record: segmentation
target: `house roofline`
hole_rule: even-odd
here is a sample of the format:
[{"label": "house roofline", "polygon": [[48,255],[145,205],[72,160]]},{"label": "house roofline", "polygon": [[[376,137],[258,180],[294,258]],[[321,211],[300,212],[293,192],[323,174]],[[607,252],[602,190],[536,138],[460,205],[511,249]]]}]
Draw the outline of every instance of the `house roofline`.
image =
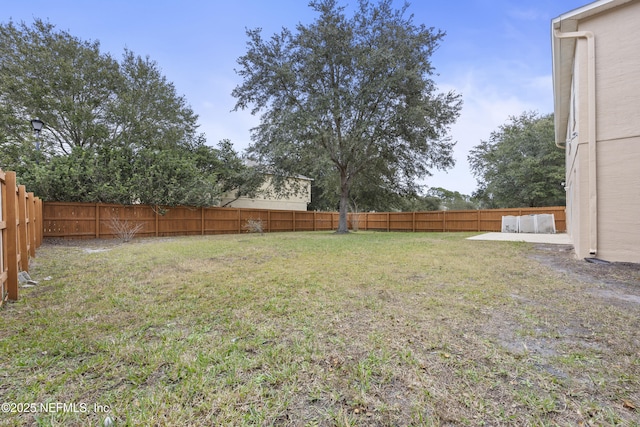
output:
[{"label": "house roofline", "polygon": [[556,144],[564,144],[567,136],[566,134],[568,122],[571,91],[571,79],[576,41],[576,38],[559,38],[555,36],[556,30],[563,33],[577,31],[579,22],[606,11],[637,0],[599,0],[564,13],[552,20],[551,30],[552,48],[552,72],[554,103],[554,112]]},{"label": "house roofline", "polygon": [[[260,164],[259,162],[252,160],[245,160],[245,166],[255,168],[265,175],[275,176],[279,175],[277,173],[273,172],[273,168],[267,165]],[[300,174],[294,175],[285,175],[286,178],[292,178],[311,181],[314,181],[314,179]]]},{"label": "house roofline", "polygon": [[583,20],[589,17],[603,12],[611,8],[615,7],[633,0],[598,0],[564,13],[551,21],[554,23],[554,28],[563,31],[575,31],[576,28],[571,29],[567,28],[562,29],[555,26],[556,23],[560,23],[564,21],[578,21]]}]

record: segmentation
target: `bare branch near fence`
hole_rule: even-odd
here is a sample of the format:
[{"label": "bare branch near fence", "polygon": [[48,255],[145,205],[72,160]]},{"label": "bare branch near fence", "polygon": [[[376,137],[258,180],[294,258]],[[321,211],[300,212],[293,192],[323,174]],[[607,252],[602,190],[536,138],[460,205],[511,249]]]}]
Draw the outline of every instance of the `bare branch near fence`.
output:
[{"label": "bare branch near fence", "polygon": [[250,233],[260,233],[262,236],[264,232],[264,225],[262,220],[260,219],[248,219],[243,227],[244,230]]},{"label": "bare branch near fence", "polygon": [[129,242],[135,235],[139,231],[143,228],[144,224],[142,223],[131,223],[127,220],[124,221],[114,217],[112,217],[109,225],[111,229],[118,238],[124,242]]}]

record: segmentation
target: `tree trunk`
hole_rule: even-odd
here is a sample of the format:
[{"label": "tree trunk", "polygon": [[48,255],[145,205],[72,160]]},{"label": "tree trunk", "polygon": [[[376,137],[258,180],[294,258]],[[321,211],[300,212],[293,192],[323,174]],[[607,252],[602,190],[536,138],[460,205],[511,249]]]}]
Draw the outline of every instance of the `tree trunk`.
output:
[{"label": "tree trunk", "polygon": [[347,216],[349,200],[349,180],[345,171],[340,171],[341,185],[340,187],[341,191],[340,197],[339,216],[339,221],[338,228],[336,232],[338,234],[342,234],[349,233],[348,229]]}]

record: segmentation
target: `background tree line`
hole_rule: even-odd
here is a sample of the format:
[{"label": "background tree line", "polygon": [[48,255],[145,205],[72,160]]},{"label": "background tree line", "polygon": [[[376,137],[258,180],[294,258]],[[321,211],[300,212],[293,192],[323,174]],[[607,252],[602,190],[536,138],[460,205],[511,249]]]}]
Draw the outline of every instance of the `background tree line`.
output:
[{"label": "background tree line", "polygon": [[[221,141],[215,148],[207,145],[205,135],[197,133],[197,117],[184,97],[178,95],[173,84],[167,81],[155,62],[126,50],[119,62],[109,54],[101,52],[99,43],[81,40],[64,31],[58,31],[52,24],[36,19],[32,26],[10,22],[0,27],[0,168],[16,171],[21,182],[45,200],[162,205],[182,205],[205,206],[214,204],[223,192],[235,189],[251,195],[260,183],[262,177],[254,170],[246,167],[228,139]],[[29,123],[36,116],[46,124],[37,145]]]},{"label": "background tree line", "polygon": [[555,146],[553,114],[541,115],[534,112],[525,112],[518,116],[511,117],[509,121],[491,133],[488,141],[482,141],[470,151],[468,158],[471,169],[477,179],[478,187],[473,197],[485,208],[559,206],[565,205],[565,190],[563,184],[565,177],[565,152]]},{"label": "background tree line", "polygon": [[[511,116],[507,122],[491,133],[488,140],[482,140],[469,152],[468,159],[472,173],[477,178],[477,189],[469,195],[439,187],[417,187],[412,191],[400,192],[386,191],[370,180],[355,184],[351,191],[350,206],[353,211],[401,211],[458,210],[527,207],[560,206],[565,205],[565,190],[563,184],[565,177],[565,153],[554,145],[554,123],[553,114],[540,114],[526,110],[518,116]],[[338,204],[336,193],[322,192],[330,186],[313,186],[312,206],[322,210],[335,210]]]}]

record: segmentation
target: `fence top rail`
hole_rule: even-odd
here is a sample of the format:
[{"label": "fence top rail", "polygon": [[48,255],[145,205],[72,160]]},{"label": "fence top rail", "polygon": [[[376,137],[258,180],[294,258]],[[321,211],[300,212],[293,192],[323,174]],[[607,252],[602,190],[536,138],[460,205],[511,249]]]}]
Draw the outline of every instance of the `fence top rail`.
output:
[{"label": "fence top rail", "polygon": [[[204,207],[182,206],[157,206],[138,204],[131,205],[110,203],[62,202],[56,201],[45,201],[44,206],[74,206],[90,208],[101,207],[128,208],[154,209],[159,208],[168,210],[173,209],[183,209],[194,210],[206,209],[211,210],[257,212],[287,213],[306,214],[333,215],[338,215],[338,212],[322,211],[302,211],[282,209],[245,208],[209,206]],[[440,214],[465,214],[486,213],[496,213],[543,211],[565,212],[565,206],[553,206],[551,207],[532,207],[510,208],[480,209],[455,210],[419,211],[401,212],[359,212],[347,213],[350,216],[372,215],[370,216],[385,215]],[[4,173],[0,168],[0,179],[4,180]],[[33,193],[29,193],[28,196],[33,197]]]}]

